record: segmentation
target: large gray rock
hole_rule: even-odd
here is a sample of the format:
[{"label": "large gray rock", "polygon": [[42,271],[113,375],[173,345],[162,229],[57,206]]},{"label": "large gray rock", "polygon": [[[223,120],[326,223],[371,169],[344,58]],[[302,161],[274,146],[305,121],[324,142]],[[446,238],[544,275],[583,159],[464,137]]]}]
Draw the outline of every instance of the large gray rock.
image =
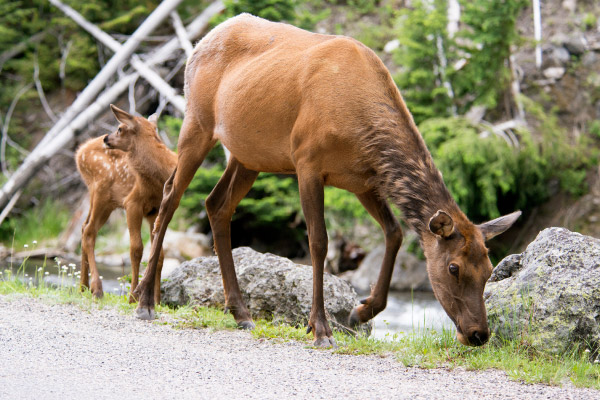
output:
[{"label": "large gray rock", "polygon": [[[401,249],[397,255],[391,282],[390,289],[396,291],[408,291],[412,290],[423,291],[432,291],[426,268],[426,262],[417,258],[416,256]],[[372,250],[366,257],[355,272],[349,276],[349,281],[359,293],[366,294],[370,292],[371,285],[375,285],[379,273],[384,256],[385,250],[385,246],[381,245]]]},{"label": "large gray rock", "polygon": [[[296,325],[306,324],[308,319],[312,302],[312,267],[296,264],[289,260],[269,253],[263,254],[246,247],[233,249],[233,256],[240,288],[246,304],[254,317],[273,319]],[[218,257],[202,257],[182,263],[161,285],[162,299],[166,304],[182,305],[190,303],[205,306],[223,307],[225,302]],[[324,280],[324,289],[325,307],[333,327],[347,324],[350,312],[358,303],[356,293],[348,283],[338,277],[325,273]]]},{"label": "large gray rock", "polygon": [[495,268],[484,293],[491,329],[501,337],[509,339],[525,338],[538,349],[554,353],[560,353],[574,347],[586,347],[596,353],[600,345],[600,240],[569,231],[563,228],[550,228],[542,231],[522,254],[507,257]]}]

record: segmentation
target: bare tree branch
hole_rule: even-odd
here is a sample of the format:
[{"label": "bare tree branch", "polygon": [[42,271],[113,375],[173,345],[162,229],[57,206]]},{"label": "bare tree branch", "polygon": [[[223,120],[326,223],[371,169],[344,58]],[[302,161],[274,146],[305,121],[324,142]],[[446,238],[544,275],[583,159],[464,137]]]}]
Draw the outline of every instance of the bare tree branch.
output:
[{"label": "bare tree branch", "polygon": [[13,195],[9,202],[0,214],[0,225],[8,215],[20,197],[22,193],[22,189],[20,189]]},{"label": "bare tree branch", "polygon": [[48,104],[41,82],[39,78],[39,72],[38,53],[37,48],[34,54],[34,72],[33,77],[39,98],[44,109],[49,118],[54,122],[56,122],[57,118],[55,114]]},{"label": "bare tree branch", "polygon": [[8,177],[10,176],[7,166],[6,153],[6,145],[9,140],[8,134],[8,130],[10,123],[11,118],[15,108],[17,104],[20,99],[34,84],[30,83],[24,86],[18,91],[16,96],[12,101],[6,114],[4,120],[1,124],[2,128],[0,144],[0,156],[2,171],[5,176]]},{"label": "bare tree branch", "polygon": [[64,49],[61,49],[61,60],[59,70],[59,76],[63,85],[66,77],[66,63],[69,52],[73,42],[72,40],[69,40],[66,45]]},{"label": "bare tree branch", "polygon": [[132,80],[129,86],[128,96],[129,104],[129,113],[131,114],[135,114],[136,112],[135,90],[135,86],[137,79],[136,80]]},{"label": "bare tree branch", "polygon": [[180,43],[183,50],[185,51],[187,58],[191,58],[193,51],[193,46],[187,37],[183,24],[179,15],[176,10],[171,13],[171,17],[175,31]]},{"label": "bare tree branch", "polygon": [[[185,113],[185,101],[183,97],[178,95],[176,91],[155,72],[135,55],[133,55],[130,61],[132,65],[148,83],[155,87],[158,91],[177,107],[181,113]],[[93,24],[88,21],[80,14],[68,6],[63,4],[58,0],[50,0],[53,4],[71,18],[79,25],[91,34],[103,44],[116,53],[120,51],[123,46],[109,35]],[[191,48],[191,44],[186,34],[185,29],[181,24],[181,30],[176,33],[182,36],[178,39],[182,43],[187,42]],[[129,95],[130,103],[130,111],[132,111],[131,106],[132,94],[131,90]],[[174,10],[171,14],[172,19],[174,13],[178,16]]]}]

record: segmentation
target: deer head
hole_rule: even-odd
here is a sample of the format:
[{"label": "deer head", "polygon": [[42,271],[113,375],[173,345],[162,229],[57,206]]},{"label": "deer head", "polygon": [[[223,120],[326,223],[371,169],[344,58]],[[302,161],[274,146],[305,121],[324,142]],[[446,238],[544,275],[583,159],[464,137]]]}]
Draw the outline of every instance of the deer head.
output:
[{"label": "deer head", "polygon": [[427,267],[434,294],[456,326],[458,340],[464,345],[479,346],[487,342],[490,333],[488,327],[486,310],[483,295],[484,287],[492,272],[492,265],[489,259],[485,241],[507,230],[520,215],[520,211],[515,212],[480,225],[473,225],[462,213],[453,217],[440,209],[430,220],[428,226],[429,232],[422,237],[424,250],[427,260]]},{"label": "deer head", "polygon": [[104,143],[107,148],[121,150],[127,152],[133,151],[137,143],[147,143],[139,139],[148,136],[160,141],[157,132],[157,117],[155,113],[147,119],[134,116],[126,112],[111,104],[110,106],[116,119],[120,124],[115,132],[108,134],[104,137]]}]

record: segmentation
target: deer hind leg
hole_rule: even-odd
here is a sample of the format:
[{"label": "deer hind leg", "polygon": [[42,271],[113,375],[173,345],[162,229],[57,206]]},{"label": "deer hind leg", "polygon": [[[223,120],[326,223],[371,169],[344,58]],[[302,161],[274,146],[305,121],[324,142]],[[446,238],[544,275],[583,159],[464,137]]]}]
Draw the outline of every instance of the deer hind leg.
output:
[{"label": "deer hind leg", "polygon": [[90,213],[83,228],[82,235],[82,275],[81,279],[82,285],[88,283],[88,267],[91,275],[90,289],[95,298],[99,298],[103,296],[102,283],[100,279],[95,260],[94,249],[98,232],[105,223],[112,212],[115,208],[103,208],[102,206],[109,203],[95,194],[91,194]]},{"label": "deer hind leg", "polygon": [[131,272],[132,276],[131,285],[131,290],[129,300],[130,303],[134,303],[136,300],[133,295],[133,291],[137,288],[139,277],[139,269],[143,251],[143,244],[141,236],[141,228],[143,217],[143,211],[141,207],[141,202],[137,199],[129,199],[126,203],[126,216],[130,240],[130,250]]},{"label": "deer hind leg", "polygon": [[328,241],[324,217],[324,186],[323,179],[319,176],[308,173],[302,173],[302,171],[310,171],[311,169],[297,166],[300,197],[301,203],[307,226],[309,243],[313,270],[313,290],[312,303],[307,332],[312,331],[315,339],[314,345],[318,347],[337,347],[327,320],[324,304],[323,285],[324,264],[327,252]]},{"label": "deer hind leg", "polygon": [[361,301],[362,304],[352,310],[349,320],[349,325],[355,327],[371,319],[386,307],[388,294],[395,261],[403,236],[400,226],[386,202],[381,198],[375,192],[371,191],[357,196],[365,208],[381,226],[385,235],[385,253],[378,279],[368,298]]},{"label": "deer hind leg", "polygon": [[[155,304],[159,304],[161,299],[160,284],[163,265],[164,259],[164,252],[161,246],[157,267],[154,284],[154,300]],[[147,220],[149,224],[150,228],[150,235],[151,245],[154,241],[154,234],[153,229],[158,215],[154,215],[152,216],[147,216]]]},{"label": "deer hind leg", "polygon": [[253,329],[255,325],[252,321],[250,314],[242,298],[235,271],[231,246],[231,234],[230,223],[236,207],[248,192],[258,176],[258,172],[249,170],[242,166],[235,158],[231,157],[229,161],[225,172],[206,200],[206,209],[210,221],[216,252],[218,256],[222,276],[226,302],[226,309],[231,311],[239,327],[246,329]]},{"label": "deer hind leg", "polygon": [[189,112],[184,119],[178,144],[179,153],[177,166],[169,179],[165,183],[162,202],[154,229],[155,239],[152,244],[150,259],[143,277],[134,293],[134,297],[139,299],[136,316],[141,319],[154,319],[154,302],[155,280],[161,277],[156,275],[165,233],[169,222],[170,222],[184,192],[193,178],[194,174],[216,142],[212,135],[202,131]]}]

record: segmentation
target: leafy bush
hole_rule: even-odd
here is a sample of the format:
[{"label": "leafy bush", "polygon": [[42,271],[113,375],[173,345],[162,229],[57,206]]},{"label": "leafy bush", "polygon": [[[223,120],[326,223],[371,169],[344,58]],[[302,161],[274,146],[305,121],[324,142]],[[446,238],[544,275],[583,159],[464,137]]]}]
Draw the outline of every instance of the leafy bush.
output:
[{"label": "leafy bush", "polygon": [[523,130],[519,132],[520,148],[511,148],[505,140],[493,134],[482,137],[479,132],[483,129],[472,125],[466,119],[460,118],[434,118],[421,123],[419,127],[437,165],[442,172],[446,184],[459,205],[472,219],[480,221],[495,218],[505,213],[518,209],[526,211],[547,200],[550,194],[550,183],[557,180],[563,189],[575,195],[581,194],[585,187],[585,176],[591,160],[580,146],[567,146],[565,136],[555,129],[554,145],[566,151],[545,151],[544,140],[541,146],[533,141],[529,132]]}]

